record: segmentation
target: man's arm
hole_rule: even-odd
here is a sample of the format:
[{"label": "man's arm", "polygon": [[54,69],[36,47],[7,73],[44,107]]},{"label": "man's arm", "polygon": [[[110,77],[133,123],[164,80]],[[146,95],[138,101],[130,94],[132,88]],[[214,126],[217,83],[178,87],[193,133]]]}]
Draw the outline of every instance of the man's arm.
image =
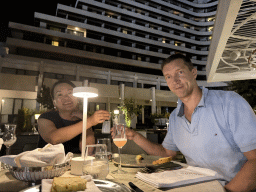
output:
[{"label": "man's arm", "polygon": [[256,190],[256,149],[248,152],[244,152],[244,154],[248,160],[237,174],[225,187],[226,190],[232,192],[248,192],[254,190]]},{"label": "man's arm", "polygon": [[164,148],[161,144],[154,143],[150,141],[143,136],[137,132],[128,128],[126,128],[126,135],[129,140],[132,140],[144,150],[147,154],[152,155],[166,157],[170,156],[175,157],[176,155],[176,151],[168,150]]}]

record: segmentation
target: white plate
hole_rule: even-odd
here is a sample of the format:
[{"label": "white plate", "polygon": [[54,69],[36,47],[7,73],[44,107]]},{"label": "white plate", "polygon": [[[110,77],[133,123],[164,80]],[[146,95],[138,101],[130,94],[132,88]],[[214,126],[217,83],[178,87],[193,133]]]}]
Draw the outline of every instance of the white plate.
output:
[{"label": "white plate", "polygon": [[[103,192],[131,192],[131,190],[126,186],[124,184],[120,184],[112,181],[104,180],[94,180],[95,185]],[[28,188],[21,191],[19,192],[40,192],[41,185],[37,185]]]}]

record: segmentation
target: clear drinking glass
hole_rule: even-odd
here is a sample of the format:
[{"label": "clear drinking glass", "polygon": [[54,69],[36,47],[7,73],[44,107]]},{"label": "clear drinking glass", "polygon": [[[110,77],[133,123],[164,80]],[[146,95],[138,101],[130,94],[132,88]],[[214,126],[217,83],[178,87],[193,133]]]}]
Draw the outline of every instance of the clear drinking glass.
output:
[{"label": "clear drinking glass", "polygon": [[105,144],[107,148],[107,155],[109,160],[113,159],[112,158],[111,143],[111,139],[109,138],[99,138],[101,139],[97,139],[97,144]]},{"label": "clear drinking glass", "polygon": [[125,133],[125,125],[123,124],[116,124],[115,126],[114,124],[113,133],[113,140],[114,144],[118,147],[119,157],[119,162],[118,169],[112,172],[112,173],[117,174],[123,174],[127,172],[123,170],[121,168],[121,156],[120,151],[122,147],[126,144],[127,140]]},{"label": "clear drinking glass", "polygon": [[92,179],[105,179],[109,172],[108,158],[107,155],[107,148],[105,144],[98,144],[96,145],[87,145],[86,148],[85,156],[82,169],[83,175],[90,175],[94,178]]},{"label": "clear drinking glass", "polygon": [[3,143],[6,147],[6,155],[9,155],[10,153],[10,146],[11,146],[15,143],[17,139],[16,135],[15,131],[16,133],[16,125],[14,124],[5,124],[5,130],[2,138],[4,143]]},{"label": "clear drinking glass", "polygon": [[102,133],[105,134],[103,133],[108,134],[110,133],[110,127],[111,121],[107,121],[107,120],[103,122],[102,127]]}]

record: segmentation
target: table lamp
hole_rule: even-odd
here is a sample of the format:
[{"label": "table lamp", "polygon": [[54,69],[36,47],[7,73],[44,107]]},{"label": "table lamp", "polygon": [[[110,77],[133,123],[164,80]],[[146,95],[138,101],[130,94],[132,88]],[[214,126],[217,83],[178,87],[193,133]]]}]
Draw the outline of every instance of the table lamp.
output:
[{"label": "table lamp", "polygon": [[[97,97],[98,95],[98,91],[96,88],[90,87],[75,87],[73,90],[73,96],[83,98],[83,121],[82,140],[82,148],[81,157],[78,157],[72,158],[71,165],[71,174],[76,175],[82,175],[82,170],[83,162],[85,159],[86,140],[87,122],[87,110],[88,98]],[[95,157],[90,157],[88,156],[87,158],[88,160]]]},{"label": "table lamp", "polygon": [[82,140],[82,150],[81,157],[83,158],[85,154],[86,139],[86,135],[87,119],[87,110],[88,98],[97,97],[98,95],[98,90],[96,88],[90,87],[75,87],[73,90],[73,96],[78,97],[79,97],[83,98],[83,123]]}]

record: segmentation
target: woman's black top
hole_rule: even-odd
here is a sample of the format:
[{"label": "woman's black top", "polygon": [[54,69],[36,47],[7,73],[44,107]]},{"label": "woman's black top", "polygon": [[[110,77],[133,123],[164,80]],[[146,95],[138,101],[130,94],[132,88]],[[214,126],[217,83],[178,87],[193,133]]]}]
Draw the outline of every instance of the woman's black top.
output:
[{"label": "woman's black top", "polygon": [[[51,111],[41,114],[39,118],[42,118],[47,119],[53,122],[55,125],[57,129],[72,125],[77,123],[81,121],[81,120],[72,121],[63,119],[60,116],[58,111]],[[81,153],[79,149],[79,141],[81,137],[81,134],[79,134],[79,135],[68,141],[63,143],[65,149],[65,153],[71,152],[74,153]],[[41,148],[45,146],[48,143],[44,141],[40,134],[39,133],[39,138],[38,147]]]}]

